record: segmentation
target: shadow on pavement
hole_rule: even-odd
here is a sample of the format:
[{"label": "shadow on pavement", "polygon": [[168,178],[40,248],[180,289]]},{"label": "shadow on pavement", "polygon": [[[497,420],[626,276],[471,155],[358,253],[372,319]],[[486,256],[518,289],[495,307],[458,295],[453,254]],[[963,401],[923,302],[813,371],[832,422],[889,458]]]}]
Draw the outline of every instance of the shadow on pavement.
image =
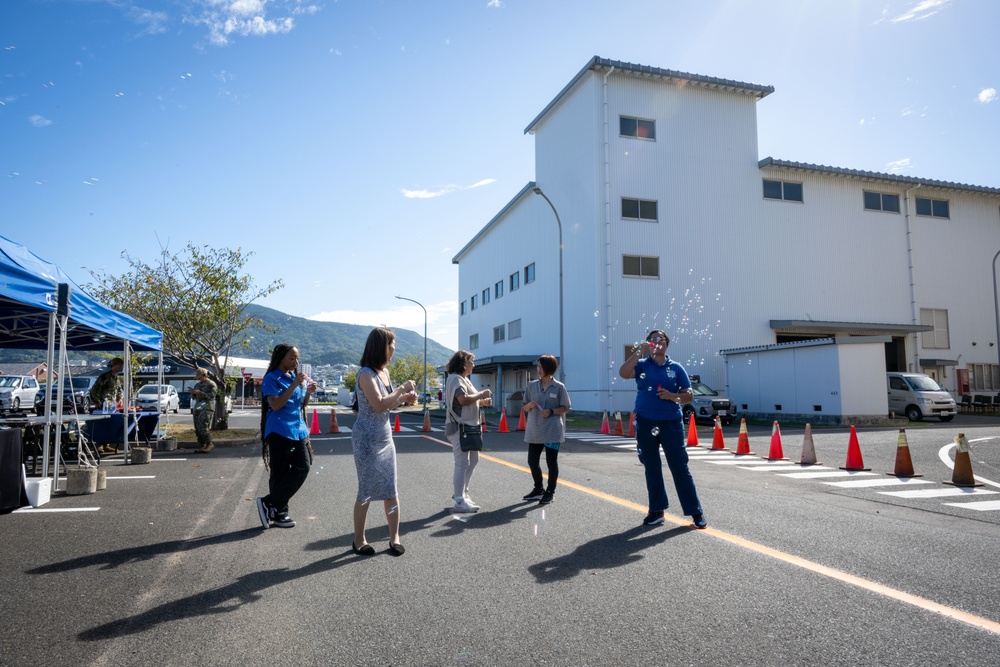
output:
[{"label": "shadow on pavement", "polygon": [[680,526],[667,530],[638,526],[620,533],[604,536],[580,545],[571,553],[530,566],[528,570],[540,584],[549,583],[570,579],[577,576],[585,570],[608,569],[627,565],[643,558],[639,551],[661,544],[667,540],[693,531],[693,528]]}]

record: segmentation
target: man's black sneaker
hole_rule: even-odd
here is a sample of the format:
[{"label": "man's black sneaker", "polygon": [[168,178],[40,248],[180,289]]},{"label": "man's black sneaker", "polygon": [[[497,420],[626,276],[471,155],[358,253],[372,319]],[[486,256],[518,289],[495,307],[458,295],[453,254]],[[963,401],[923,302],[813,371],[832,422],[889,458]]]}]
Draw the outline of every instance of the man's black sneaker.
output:
[{"label": "man's black sneaker", "polygon": [[707,522],[704,517],[702,513],[698,513],[691,516],[695,527],[698,529],[702,529],[707,528]]},{"label": "man's black sneaker", "polygon": [[277,527],[286,528],[294,527],[297,523],[286,513],[282,513],[277,515],[271,520],[271,524]]},{"label": "man's black sneaker", "polygon": [[545,505],[551,503],[553,500],[553,492],[545,491],[539,500],[539,505]]},{"label": "man's black sneaker", "polygon": [[652,526],[659,525],[664,523],[664,516],[663,512],[654,512],[656,513],[651,513],[646,516],[643,522],[644,525],[648,526]]},{"label": "man's black sneaker", "polygon": [[275,515],[275,511],[262,497],[258,497],[256,500],[257,507],[260,521],[264,529],[269,528],[270,521]]},{"label": "man's black sneaker", "polygon": [[543,497],[544,493],[542,489],[533,489],[531,492],[524,496],[523,495],[523,500],[528,501],[539,500]]}]

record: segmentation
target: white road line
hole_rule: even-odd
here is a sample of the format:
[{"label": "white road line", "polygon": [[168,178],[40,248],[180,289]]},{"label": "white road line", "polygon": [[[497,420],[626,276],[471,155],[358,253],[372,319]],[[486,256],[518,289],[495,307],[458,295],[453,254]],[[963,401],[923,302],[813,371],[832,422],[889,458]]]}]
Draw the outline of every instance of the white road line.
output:
[{"label": "white road line", "polygon": [[1000,500],[995,500],[993,501],[981,501],[966,503],[942,503],[945,505],[979,511],[993,511],[1000,510]]},{"label": "white road line", "polygon": [[[776,463],[765,466],[739,466],[739,469],[755,472],[759,472],[764,471],[769,472],[778,471],[801,470],[799,465],[791,463]],[[820,467],[820,469],[824,469],[824,467]],[[814,466],[813,469],[817,469]]]},{"label": "white road line", "polygon": [[840,482],[822,482],[824,484],[841,488],[863,488],[883,486],[891,486],[912,485],[929,484],[933,482],[927,480],[911,478],[885,477],[876,479],[868,479]]},{"label": "white road line", "polygon": [[27,507],[15,510],[11,513],[40,513],[44,512],[48,513],[65,512],[87,512],[98,511],[100,507],[65,508],[33,508]]},{"label": "white road line", "polygon": [[107,476],[107,480],[115,480],[138,479],[155,479],[155,475],[149,475],[147,476]]},{"label": "white road line", "polygon": [[782,476],[799,479],[814,479],[826,477],[840,477],[863,476],[872,476],[876,474],[871,472],[851,471],[832,471],[828,472],[811,472],[789,473],[781,473]]},{"label": "white road line", "polygon": [[990,495],[1000,493],[1000,492],[976,488],[972,489],[953,487],[942,487],[934,489],[924,489],[908,491],[880,492],[880,494],[902,498],[912,499],[966,496],[977,495]]},{"label": "white road line", "polygon": [[789,465],[788,463],[784,462],[777,463],[769,461],[765,459],[745,459],[731,458],[733,459],[719,460],[708,460],[707,462],[717,465],[751,466],[764,466]]}]

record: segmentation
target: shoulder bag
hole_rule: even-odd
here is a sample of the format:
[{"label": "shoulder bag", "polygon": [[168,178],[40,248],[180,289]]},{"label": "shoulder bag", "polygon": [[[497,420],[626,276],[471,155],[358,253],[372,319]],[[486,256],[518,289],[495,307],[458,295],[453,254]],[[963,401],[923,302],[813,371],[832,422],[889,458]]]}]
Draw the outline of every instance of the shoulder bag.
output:
[{"label": "shoulder bag", "polygon": [[482,429],[481,424],[469,425],[462,422],[455,413],[452,406],[455,392],[449,392],[445,397],[447,401],[447,410],[453,420],[459,425],[459,443],[462,451],[481,451],[483,447]]}]

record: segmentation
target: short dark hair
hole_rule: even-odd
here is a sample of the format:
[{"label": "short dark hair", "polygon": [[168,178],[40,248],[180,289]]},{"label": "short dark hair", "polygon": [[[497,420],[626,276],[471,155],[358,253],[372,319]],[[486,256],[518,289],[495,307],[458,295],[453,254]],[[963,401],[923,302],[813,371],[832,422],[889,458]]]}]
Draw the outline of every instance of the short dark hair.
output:
[{"label": "short dark hair", "polygon": [[389,361],[388,352],[388,347],[395,339],[395,335],[392,330],[384,327],[377,327],[370,332],[368,336],[360,363],[360,367],[366,367],[376,370],[380,370],[384,368]]},{"label": "short dark hair", "polygon": [[558,368],[559,364],[556,358],[553,355],[547,354],[539,357],[536,363],[542,367],[546,375],[553,376]]},{"label": "short dark hair", "polygon": [[445,369],[448,374],[463,374],[465,370],[465,365],[469,362],[474,360],[473,354],[469,351],[461,349],[454,353],[448,362]]},{"label": "short dark hair", "polygon": [[650,330],[646,338],[646,341],[650,341],[652,337],[656,334],[661,335],[664,339],[667,347],[669,347],[670,339],[668,335],[663,331],[658,329]]}]

